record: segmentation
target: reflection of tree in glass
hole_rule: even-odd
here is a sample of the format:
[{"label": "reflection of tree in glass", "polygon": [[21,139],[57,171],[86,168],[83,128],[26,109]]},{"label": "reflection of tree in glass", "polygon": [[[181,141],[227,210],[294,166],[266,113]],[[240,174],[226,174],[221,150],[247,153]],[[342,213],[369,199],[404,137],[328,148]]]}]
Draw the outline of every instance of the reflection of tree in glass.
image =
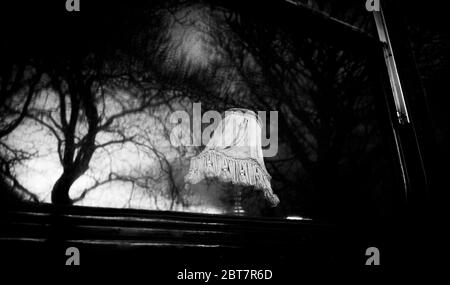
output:
[{"label": "reflection of tree in glass", "polygon": [[[369,165],[372,157],[381,151],[373,97],[369,90],[367,60],[319,36],[310,35],[305,28],[293,31],[268,20],[255,17],[245,12],[222,7],[204,6],[184,1],[174,5],[149,8],[145,15],[147,25],[129,23],[119,29],[117,38],[104,31],[106,39],[89,41],[90,45],[57,58],[46,57],[33,59],[29,64],[34,72],[43,76],[45,84],[37,90],[33,79],[27,80],[23,92],[13,91],[6,97],[21,99],[22,104],[5,103],[2,96],[2,106],[22,106],[16,113],[17,123],[10,121],[17,134],[32,125],[45,131],[59,162],[59,174],[51,188],[51,202],[64,204],[81,203],[102,189],[114,196],[117,188],[128,189],[128,198],[121,200],[125,207],[172,209],[181,209],[200,205],[214,190],[209,187],[202,188],[200,198],[183,190],[183,179],[189,158],[199,150],[191,147],[175,147],[169,144],[171,125],[167,122],[170,111],[189,108],[192,102],[202,102],[202,108],[223,111],[231,107],[279,111],[279,152],[277,156],[266,160],[274,189],[284,203],[276,210],[264,210],[264,201],[255,195],[246,195],[244,204],[253,214],[286,214],[310,211],[314,214],[325,208],[330,213],[351,195],[364,195],[356,191],[371,184],[371,179],[382,182],[383,159],[378,164]],[[17,163],[26,161],[32,153],[25,149],[9,151],[14,155],[25,154],[14,160],[4,153],[17,143],[6,135],[2,137],[2,171],[12,186],[31,193],[18,183],[19,177],[11,171]],[[104,29],[119,28],[122,21]]]}]

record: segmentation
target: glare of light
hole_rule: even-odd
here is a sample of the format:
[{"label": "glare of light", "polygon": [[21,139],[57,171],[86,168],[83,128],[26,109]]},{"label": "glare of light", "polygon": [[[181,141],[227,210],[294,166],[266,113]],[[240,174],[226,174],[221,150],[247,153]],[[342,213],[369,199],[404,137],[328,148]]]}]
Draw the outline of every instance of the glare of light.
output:
[{"label": "glare of light", "polygon": [[204,206],[190,206],[184,209],[182,209],[186,212],[200,213],[211,214],[224,214],[227,212],[223,209],[217,208],[218,207]]},{"label": "glare of light", "polygon": [[179,61],[183,58],[186,60],[184,68],[203,68],[207,66],[211,57],[212,48],[208,43],[210,36],[210,25],[214,25],[212,24],[208,9],[199,7],[188,7],[190,8],[183,9],[170,16],[168,20],[171,24],[171,28],[168,32],[170,37],[169,46],[170,44],[170,49],[168,57]]},{"label": "glare of light", "polygon": [[291,220],[312,220],[309,218],[307,218],[299,216],[287,216],[286,219]]}]

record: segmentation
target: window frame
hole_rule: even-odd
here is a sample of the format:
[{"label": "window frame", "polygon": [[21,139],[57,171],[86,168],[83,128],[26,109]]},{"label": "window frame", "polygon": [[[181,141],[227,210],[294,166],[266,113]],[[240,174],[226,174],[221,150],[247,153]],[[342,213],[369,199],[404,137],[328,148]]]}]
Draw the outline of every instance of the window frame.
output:
[{"label": "window frame", "polygon": [[[311,245],[315,248],[306,250],[311,258],[317,249],[330,261],[352,246],[353,241],[359,244],[369,240],[378,240],[379,236],[371,238],[364,234],[363,242],[355,237],[350,238],[357,228],[365,233],[370,231],[372,225],[361,225],[352,221],[344,221],[332,224],[314,220],[292,221],[274,218],[237,217],[235,216],[153,211],[124,209],[99,209],[75,206],[69,208],[53,205],[32,205],[24,204],[12,206],[2,210],[1,225],[7,229],[0,236],[4,247],[6,241],[13,243],[15,233],[18,241],[32,242],[36,241],[45,242],[51,240],[56,241],[54,246],[59,249],[70,244],[81,246],[88,240],[90,234],[97,235],[99,239],[109,240],[111,234],[117,233],[128,237],[130,247],[136,239],[142,241],[142,246],[152,248],[202,248],[209,247],[226,249],[239,248],[259,249],[272,246],[286,253],[290,249],[304,249]],[[301,6],[293,9],[288,3],[277,2],[280,7],[291,13],[302,13],[308,18],[325,24],[320,28],[325,29],[329,28],[340,33],[329,32],[338,38],[343,34],[362,42],[368,49],[364,52],[372,52],[382,73],[381,84],[388,107],[393,135],[396,141],[399,167],[406,170],[405,197],[405,205],[398,205],[401,213],[408,202],[406,193],[415,193],[413,201],[420,201],[424,191],[419,190],[424,184],[425,175],[416,160],[421,156],[413,126],[401,126],[394,118],[393,100],[386,71],[383,66],[384,62],[381,47],[376,38],[350,25]],[[93,224],[90,228],[85,225],[86,219],[90,219]],[[80,238],[72,238],[69,233],[73,233]],[[391,38],[395,39],[397,33],[392,33]],[[414,118],[414,113],[411,109],[410,115]],[[268,255],[276,256],[276,251]],[[417,174],[421,177],[416,175],[412,178],[410,174]],[[95,229],[101,229],[97,234]],[[34,235],[40,236],[35,240]],[[388,17],[388,22],[393,18]],[[404,77],[404,82],[409,79]]]}]

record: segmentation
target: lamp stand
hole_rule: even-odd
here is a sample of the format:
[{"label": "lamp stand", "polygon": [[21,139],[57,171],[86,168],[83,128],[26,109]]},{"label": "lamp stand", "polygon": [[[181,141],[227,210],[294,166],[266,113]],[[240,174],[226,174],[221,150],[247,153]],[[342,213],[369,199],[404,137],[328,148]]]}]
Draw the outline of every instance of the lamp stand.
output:
[{"label": "lamp stand", "polygon": [[245,216],[246,215],[246,211],[245,210],[242,206],[242,196],[243,186],[236,186],[235,188],[234,186],[233,197],[233,202],[234,202],[232,211],[233,215],[241,216]]}]

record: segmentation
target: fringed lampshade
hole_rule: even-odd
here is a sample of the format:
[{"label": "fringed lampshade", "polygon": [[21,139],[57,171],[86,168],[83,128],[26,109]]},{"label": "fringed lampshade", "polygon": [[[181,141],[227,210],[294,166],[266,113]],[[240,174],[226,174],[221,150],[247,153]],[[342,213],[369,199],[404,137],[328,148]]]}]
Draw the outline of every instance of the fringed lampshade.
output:
[{"label": "fringed lampshade", "polygon": [[196,184],[206,178],[216,178],[221,182],[244,186],[252,186],[256,189],[263,191],[264,197],[270,202],[272,206],[276,206],[279,202],[278,196],[273,193],[270,182],[271,177],[265,167],[261,143],[261,122],[255,112],[245,109],[230,109],[225,112],[225,117],[217,126],[211,138],[202,152],[191,159],[189,172],[185,177],[185,182],[191,184]]}]

